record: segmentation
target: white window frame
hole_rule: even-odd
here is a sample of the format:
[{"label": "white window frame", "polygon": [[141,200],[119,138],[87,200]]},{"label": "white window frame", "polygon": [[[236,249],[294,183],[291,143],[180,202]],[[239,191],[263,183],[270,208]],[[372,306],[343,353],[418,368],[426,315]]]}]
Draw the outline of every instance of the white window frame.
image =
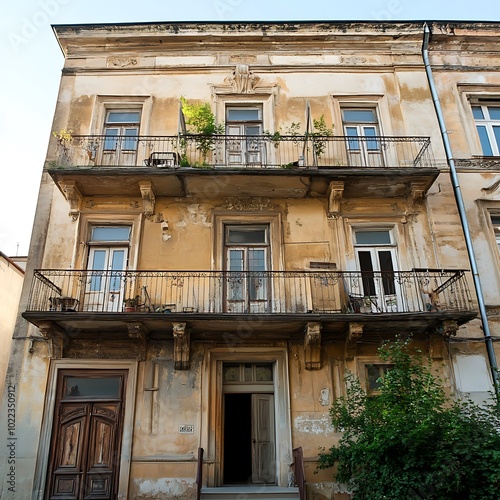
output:
[{"label": "white window frame", "polygon": [[[481,109],[484,118],[476,118],[473,114],[474,121],[482,152],[484,156],[500,156],[500,137],[495,136],[494,127],[498,127],[500,130],[500,119],[491,119],[489,108],[494,107],[500,109],[500,100],[497,101],[493,100],[478,100],[474,102],[471,102],[471,110],[474,112],[473,108],[477,107]],[[484,127],[492,154],[487,154],[484,150],[483,143],[478,127]]]}]

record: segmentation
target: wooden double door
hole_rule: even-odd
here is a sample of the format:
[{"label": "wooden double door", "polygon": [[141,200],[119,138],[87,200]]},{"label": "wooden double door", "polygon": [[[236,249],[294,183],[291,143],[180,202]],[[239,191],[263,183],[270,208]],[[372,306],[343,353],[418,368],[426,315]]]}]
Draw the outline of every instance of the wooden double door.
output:
[{"label": "wooden double door", "polygon": [[127,371],[108,371],[90,370],[70,371],[63,370],[59,372],[58,385],[45,499],[80,500],[89,499],[110,500],[116,498],[119,468],[126,378]]}]

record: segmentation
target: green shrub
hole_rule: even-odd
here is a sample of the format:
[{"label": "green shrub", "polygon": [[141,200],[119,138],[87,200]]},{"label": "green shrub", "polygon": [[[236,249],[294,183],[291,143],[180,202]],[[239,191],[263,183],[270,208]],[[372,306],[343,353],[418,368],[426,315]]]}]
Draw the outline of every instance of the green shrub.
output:
[{"label": "green shrub", "polygon": [[337,465],[336,480],[349,486],[356,500],[402,500],[415,498],[436,499],[457,499],[498,500],[500,496],[500,424],[498,403],[483,408],[466,401],[456,402],[446,396],[440,380],[432,374],[430,363],[419,354],[409,354],[409,341],[398,341],[381,347],[379,353],[385,363],[393,365],[380,381],[380,390],[376,395],[367,393],[352,374],[347,374],[347,395],[335,401],[330,411],[334,428],[344,431],[339,444],[320,454],[320,470]]}]

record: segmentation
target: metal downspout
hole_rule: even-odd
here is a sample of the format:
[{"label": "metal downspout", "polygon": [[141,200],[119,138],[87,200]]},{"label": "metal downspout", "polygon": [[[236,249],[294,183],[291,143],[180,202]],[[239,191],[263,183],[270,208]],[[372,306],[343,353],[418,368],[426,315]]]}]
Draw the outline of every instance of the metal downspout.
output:
[{"label": "metal downspout", "polygon": [[424,35],[422,49],[422,55],[433,101],[438,120],[443,141],[448,165],[450,169],[450,175],[453,187],[462,227],[464,233],[469,260],[473,274],[473,278],[477,297],[485,342],[488,356],[489,363],[497,399],[500,399],[499,377],[497,363],[492,341],[483,294],[468,222],[464,203],[455,166],[440,103],[428,57],[428,45],[430,34],[430,30],[426,22],[424,25]]}]

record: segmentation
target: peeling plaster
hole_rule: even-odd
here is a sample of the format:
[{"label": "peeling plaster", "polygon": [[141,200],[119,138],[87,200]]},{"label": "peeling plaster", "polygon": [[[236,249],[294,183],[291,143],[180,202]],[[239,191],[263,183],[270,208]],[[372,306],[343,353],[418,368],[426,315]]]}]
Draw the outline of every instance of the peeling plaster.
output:
[{"label": "peeling plaster", "polygon": [[321,434],[326,436],[331,434],[334,430],[330,418],[328,414],[317,414],[315,415],[302,415],[295,418],[294,423],[294,428],[299,432],[319,435]]},{"label": "peeling plaster", "polygon": [[191,204],[188,208],[189,216],[189,220],[191,223],[201,225],[206,227],[210,227],[213,225],[207,221],[207,214],[201,211],[199,204]]},{"label": "peeling plaster", "polygon": [[163,498],[174,498],[183,496],[189,488],[193,488],[195,484],[195,480],[190,478],[162,478],[155,480],[134,479],[138,492],[137,498],[154,498],[153,495],[155,496],[161,494]]}]

